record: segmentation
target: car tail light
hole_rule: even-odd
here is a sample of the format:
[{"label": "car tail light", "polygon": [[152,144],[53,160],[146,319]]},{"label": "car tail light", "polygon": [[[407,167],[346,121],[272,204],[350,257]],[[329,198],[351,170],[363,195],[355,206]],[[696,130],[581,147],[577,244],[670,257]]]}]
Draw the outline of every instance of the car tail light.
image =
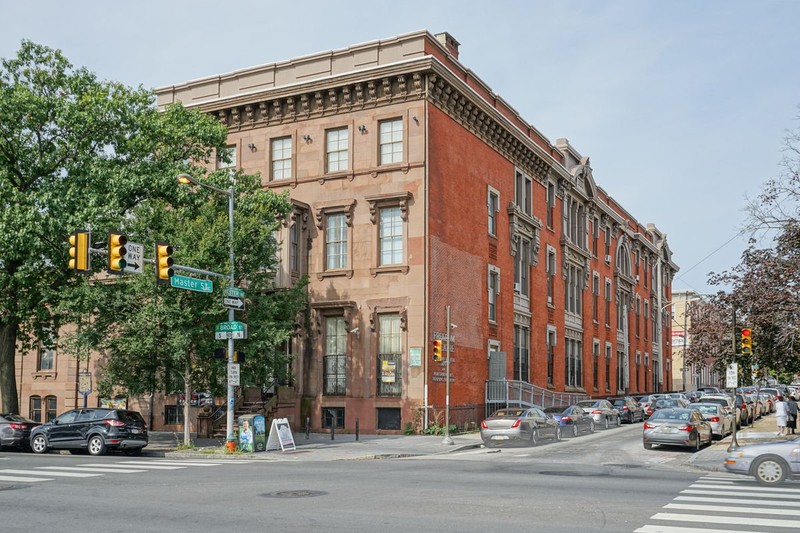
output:
[{"label": "car tail light", "polygon": [[677,429],[681,431],[688,431],[688,432],[692,431],[692,427],[689,425],[681,425],[683,426],[679,426]]},{"label": "car tail light", "polygon": [[521,421],[522,420],[518,419],[512,424],[512,426],[510,427],[515,428],[519,427]]},{"label": "car tail light", "polygon": [[24,424],[15,423],[11,423],[10,425],[9,423],[10,428],[16,430],[22,430],[26,429],[27,426]]},{"label": "car tail light", "polygon": [[720,418],[717,416],[712,416],[710,420],[711,422],[715,422],[715,423],[720,421]]},{"label": "car tail light", "polygon": [[628,406],[624,406],[623,409],[623,410],[627,410],[625,411],[629,410],[629,407]]},{"label": "car tail light", "polygon": [[484,429],[488,429],[488,427],[485,420],[481,422],[481,427]]},{"label": "car tail light", "polygon": [[103,421],[104,423],[110,426],[117,427],[125,426],[125,423],[121,421],[112,419],[107,419]]},{"label": "car tail light", "polygon": [[568,423],[572,422],[572,419],[568,416],[563,416],[561,419],[561,421]]},{"label": "car tail light", "polygon": [[645,422],[643,428],[646,429],[652,429],[656,427],[654,425],[649,423],[650,422]]},{"label": "car tail light", "polygon": [[596,410],[594,410],[590,413],[593,414],[602,414],[602,411],[598,409]]}]

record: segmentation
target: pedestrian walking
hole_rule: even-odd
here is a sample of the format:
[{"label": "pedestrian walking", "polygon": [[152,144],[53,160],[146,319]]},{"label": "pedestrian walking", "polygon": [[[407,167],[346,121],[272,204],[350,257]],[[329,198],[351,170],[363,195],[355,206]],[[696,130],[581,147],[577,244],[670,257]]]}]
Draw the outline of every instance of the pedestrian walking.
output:
[{"label": "pedestrian walking", "polygon": [[787,403],[787,428],[791,433],[792,435],[796,434],[798,409],[798,406],[795,395],[791,394],[788,398]]},{"label": "pedestrian walking", "polygon": [[788,414],[788,405],[781,395],[776,398],[777,401],[776,406],[776,421],[778,429],[777,436],[783,436],[786,434],[786,430]]}]

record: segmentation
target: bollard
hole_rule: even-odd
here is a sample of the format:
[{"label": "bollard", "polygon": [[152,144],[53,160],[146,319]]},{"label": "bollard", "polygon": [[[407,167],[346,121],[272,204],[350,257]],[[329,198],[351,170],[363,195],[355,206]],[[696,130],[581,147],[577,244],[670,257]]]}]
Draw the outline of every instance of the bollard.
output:
[{"label": "bollard", "polygon": [[307,441],[310,437],[310,417],[306,417],[306,429],[305,433]]},{"label": "bollard", "polygon": [[355,440],[358,441],[359,439],[359,420],[360,419],[356,418],[355,425]]}]

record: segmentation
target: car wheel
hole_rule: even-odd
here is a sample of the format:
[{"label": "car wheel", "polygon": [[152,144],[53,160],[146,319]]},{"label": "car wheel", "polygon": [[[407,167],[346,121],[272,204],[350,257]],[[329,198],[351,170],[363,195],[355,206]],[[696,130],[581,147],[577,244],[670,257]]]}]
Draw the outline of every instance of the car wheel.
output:
[{"label": "car wheel", "polygon": [[618,415],[616,418],[616,427],[620,427],[622,422],[621,423],[621,419]]},{"label": "car wheel", "polygon": [[594,433],[595,431],[595,425],[593,420],[591,420],[589,426],[589,431],[590,433]]},{"label": "car wheel", "polygon": [[99,435],[90,436],[87,447],[89,454],[95,456],[102,455],[106,452],[106,447],[104,443],[103,437]]},{"label": "car wheel", "polygon": [[702,443],[700,433],[699,435],[699,431],[695,436],[694,449],[695,452],[699,452],[701,448]]},{"label": "car wheel", "polygon": [[652,450],[653,448],[653,444],[645,441],[643,444],[644,449],[648,450]]},{"label": "car wheel", "polygon": [[577,437],[579,434],[579,430],[577,426],[578,425],[573,424],[572,427],[572,437]]},{"label": "car wheel", "polygon": [[134,448],[129,448],[123,449],[123,451],[124,455],[129,456],[140,456],[142,453],[142,449],[141,447],[138,447]]},{"label": "car wheel", "polygon": [[45,453],[48,449],[47,441],[44,435],[38,433],[31,441],[31,448],[34,453],[40,454]]},{"label": "car wheel", "polygon": [[605,417],[604,420],[604,429],[609,429],[609,424],[608,417]]},{"label": "car wheel", "polygon": [[556,441],[561,441],[562,439],[562,431],[560,426],[559,425],[556,429],[555,438]]},{"label": "car wheel", "polygon": [[753,464],[751,471],[759,484],[770,486],[780,484],[786,479],[788,469],[786,463],[782,460],[776,457],[766,456],[757,459]]}]

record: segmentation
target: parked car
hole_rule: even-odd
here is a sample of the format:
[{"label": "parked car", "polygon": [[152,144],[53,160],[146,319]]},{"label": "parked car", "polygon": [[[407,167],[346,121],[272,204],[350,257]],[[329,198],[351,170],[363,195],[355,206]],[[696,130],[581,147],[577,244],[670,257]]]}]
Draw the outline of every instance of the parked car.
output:
[{"label": "parked car", "polygon": [[0,414],[0,450],[4,447],[14,447],[24,449],[29,448],[30,443],[29,439],[32,428],[41,425],[37,422],[33,421],[12,413]]},{"label": "parked car", "polygon": [[680,398],[676,398],[672,399],[668,398],[664,398],[656,401],[654,405],[650,407],[654,410],[659,410],[665,408],[684,408],[688,407],[689,403],[688,401]]},{"label": "parked car", "polygon": [[741,424],[741,410],[739,406],[735,405],[733,398],[727,395],[704,395],[701,401],[703,403],[715,403],[721,405],[727,412],[733,416],[735,413],[735,421],[737,429]]},{"label": "parked car", "polygon": [[607,429],[611,426],[621,426],[619,411],[607,400],[599,399],[601,400],[586,400],[578,401],[576,405],[580,406],[589,412],[594,419],[595,425]]},{"label": "parked car", "polygon": [[722,392],[718,387],[712,386],[702,386],[698,387],[697,391],[704,393],[702,394],[707,394],[718,395]]},{"label": "parked car", "polygon": [[90,455],[102,455],[108,450],[121,450],[127,455],[138,455],[148,443],[148,433],[146,424],[140,413],[131,410],[104,408],[86,408],[67,411],[49,422],[33,428],[30,435],[30,447],[36,453],[44,453],[51,449],[67,449],[71,451],[87,450]]},{"label": "parked car", "polygon": [[568,406],[554,406],[545,408],[544,412],[549,415],[560,424],[562,431],[571,436],[576,437],[582,432],[587,433],[591,433],[595,431],[595,424],[592,415],[581,407],[577,405],[570,405]]},{"label": "parked car", "polygon": [[690,447],[697,451],[705,444],[710,444],[713,440],[711,426],[703,417],[697,409],[681,408],[666,408],[657,410],[643,426],[643,448],[650,450],[656,444]]},{"label": "parked car", "polygon": [[721,439],[733,432],[733,415],[722,406],[716,403],[691,403],[688,408],[698,409],[705,420],[711,425],[712,435]]},{"label": "parked car", "polygon": [[629,396],[614,398],[608,398],[609,402],[619,411],[621,422],[633,423],[639,421],[643,421],[645,418],[644,411],[641,405],[633,398]]},{"label": "parked car", "polygon": [[652,394],[643,396],[638,399],[639,404],[641,405],[642,409],[646,411],[650,405],[652,405],[656,400],[664,397],[664,394]]},{"label": "parked car", "polygon": [[790,440],[786,440],[755,444],[738,447],[728,454],[725,460],[725,466],[726,470],[733,473],[754,476],[757,482],[763,485],[772,486],[782,483],[785,479],[800,476],[800,461],[798,461],[798,448],[800,444],[800,437]]},{"label": "parked car", "polygon": [[481,437],[484,443],[488,447],[504,443],[521,442],[536,444],[541,439],[547,438],[559,441],[562,437],[562,431],[560,425],[550,416],[542,411],[541,407],[532,407],[527,409],[523,408],[507,408],[498,410],[481,422]]},{"label": "parked car", "polygon": [[752,399],[743,394],[736,394],[735,399],[735,403],[741,412],[741,418],[740,425],[742,426],[751,425],[755,419],[755,407],[752,401]]}]

